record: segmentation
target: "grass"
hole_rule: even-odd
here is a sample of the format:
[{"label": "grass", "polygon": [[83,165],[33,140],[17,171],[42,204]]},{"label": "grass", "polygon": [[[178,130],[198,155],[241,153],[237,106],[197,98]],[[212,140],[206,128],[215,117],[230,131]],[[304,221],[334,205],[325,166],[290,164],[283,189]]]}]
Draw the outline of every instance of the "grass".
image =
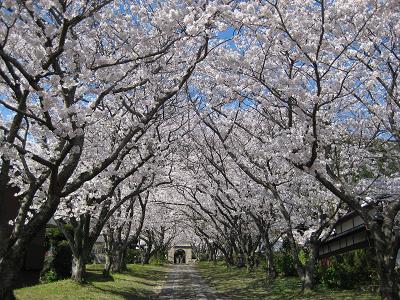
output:
[{"label": "grass", "polygon": [[111,278],[106,279],[102,277],[102,265],[87,265],[87,283],[80,285],[69,279],[27,287],[15,290],[15,294],[18,300],[71,300],[108,299],[112,300],[117,299],[130,299],[135,300],[156,298],[159,287],[163,282],[168,271],[168,266],[152,265],[128,265],[128,271],[121,274],[112,274]]},{"label": "grass", "polygon": [[201,262],[196,265],[197,269],[209,285],[216,290],[218,296],[222,298],[235,299],[268,299],[272,300],[285,299],[311,299],[315,300],[319,299],[324,300],[342,299],[367,300],[376,300],[381,298],[378,295],[358,290],[339,290],[329,289],[323,286],[318,286],[315,292],[305,295],[301,295],[301,285],[299,281],[296,277],[280,277],[273,281],[266,279],[265,273],[258,271],[250,274],[244,269],[233,268],[229,270],[221,263],[216,264],[205,262]]}]

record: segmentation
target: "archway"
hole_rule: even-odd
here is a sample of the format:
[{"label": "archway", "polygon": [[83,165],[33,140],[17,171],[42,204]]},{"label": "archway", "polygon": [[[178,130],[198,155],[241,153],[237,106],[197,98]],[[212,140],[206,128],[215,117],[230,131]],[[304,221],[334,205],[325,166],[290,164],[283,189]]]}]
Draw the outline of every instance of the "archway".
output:
[{"label": "archway", "polygon": [[177,263],[180,264],[185,264],[186,262],[186,254],[184,250],[183,249],[179,249],[175,251],[174,256],[174,263],[177,264]]}]

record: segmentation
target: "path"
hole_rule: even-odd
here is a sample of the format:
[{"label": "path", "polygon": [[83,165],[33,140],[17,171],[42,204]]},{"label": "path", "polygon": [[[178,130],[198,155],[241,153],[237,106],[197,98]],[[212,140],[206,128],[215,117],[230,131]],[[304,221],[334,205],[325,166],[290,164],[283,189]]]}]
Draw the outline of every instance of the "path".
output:
[{"label": "path", "polygon": [[201,300],[216,300],[218,299],[213,292],[204,281],[197,271],[190,265],[183,265],[177,264],[172,266],[165,284],[163,287],[159,296],[159,299],[184,300],[192,299]]}]

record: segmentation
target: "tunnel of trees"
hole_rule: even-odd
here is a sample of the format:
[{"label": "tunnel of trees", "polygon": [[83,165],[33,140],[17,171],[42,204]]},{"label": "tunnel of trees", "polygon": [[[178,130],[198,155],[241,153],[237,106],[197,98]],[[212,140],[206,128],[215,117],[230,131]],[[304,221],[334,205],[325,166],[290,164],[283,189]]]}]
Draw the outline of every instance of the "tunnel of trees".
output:
[{"label": "tunnel of trees", "polygon": [[[396,261],[400,247],[400,99],[399,95],[400,53],[400,6],[397,0],[359,0],[356,5],[344,0],[219,1],[152,1],[68,0],[0,1],[0,196],[0,299],[14,299],[13,290],[31,252],[30,248],[51,218],[63,236],[47,250],[70,252],[71,278],[80,284],[86,280],[86,264],[92,260],[93,249],[101,242],[104,249],[104,275],[125,270],[127,262],[165,261],[168,250],[176,240],[189,239],[196,257],[213,261],[223,260],[227,266],[245,267],[251,273],[262,263],[270,279],[282,274],[298,275],[304,292],[312,290],[321,280],[333,285],[344,286],[345,279],[373,273],[382,299],[400,299],[399,268]],[[330,238],[339,219],[351,211],[361,217],[371,243],[369,248],[324,261],[319,256],[321,246]],[[319,277],[321,264],[330,270]]]}]

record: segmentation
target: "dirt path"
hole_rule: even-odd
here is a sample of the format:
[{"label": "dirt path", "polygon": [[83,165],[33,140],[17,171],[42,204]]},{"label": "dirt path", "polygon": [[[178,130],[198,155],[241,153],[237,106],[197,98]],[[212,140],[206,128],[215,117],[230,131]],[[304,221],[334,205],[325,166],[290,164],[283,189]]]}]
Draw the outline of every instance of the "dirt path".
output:
[{"label": "dirt path", "polygon": [[162,289],[158,299],[185,300],[191,299],[202,300],[206,299],[209,300],[216,300],[218,299],[213,292],[204,281],[197,271],[190,265],[173,265],[170,271],[166,282]]}]

